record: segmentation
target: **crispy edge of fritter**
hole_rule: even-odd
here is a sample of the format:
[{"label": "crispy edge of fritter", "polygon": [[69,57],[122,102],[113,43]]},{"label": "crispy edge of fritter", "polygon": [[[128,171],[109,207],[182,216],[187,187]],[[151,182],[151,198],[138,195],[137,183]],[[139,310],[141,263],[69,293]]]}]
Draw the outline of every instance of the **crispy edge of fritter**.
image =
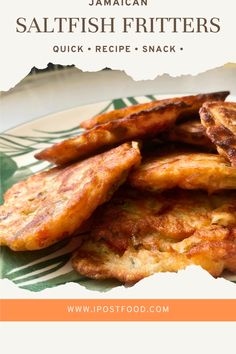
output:
[{"label": "crispy edge of fritter", "polygon": [[[219,153],[225,157],[231,162],[233,167],[236,167],[236,136],[234,132],[232,132],[232,121],[230,117],[230,110],[234,110],[236,113],[236,103],[228,102],[206,102],[200,110],[200,116],[202,124],[206,127],[206,132],[212,143],[216,145]],[[215,113],[214,115],[214,110],[219,108],[224,110],[223,111],[219,122]],[[236,119],[233,127],[235,128]],[[218,113],[221,114],[221,112]]]},{"label": "crispy edge of fritter", "polygon": [[206,133],[206,129],[201,123],[199,120],[189,120],[173,126],[173,128],[163,133],[160,137],[163,141],[180,142],[209,149],[210,150],[215,150],[215,146],[211,141],[207,135]]},{"label": "crispy edge of fritter", "polygon": [[134,113],[153,108],[164,104],[173,103],[177,102],[181,100],[188,104],[193,105],[193,102],[197,104],[196,110],[199,110],[202,104],[206,101],[215,101],[219,100],[224,101],[229,94],[229,91],[224,91],[220,92],[217,92],[202,94],[186,96],[167,99],[157,100],[150,102],[131,106],[101,114],[85,121],[80,124],[81,127],[87,129],[91,129],[97,125],[106,123],[107,122],[118,119],[121,119]]},{"label": "crispy edge of fritter", "polygon": [[147,110],[135,113],[123,119],[111,121],[87,131],[80,135],[58,143],[36,154],[35,157],[40,160],[45,160],[60,165],[64,165],[73,161],[90,156],[99,152],[105,148],[111,147],[117,144],[132,140],[151,137],[173,125],[181,114],[187,110],[190,106],[185,103],[180,101],[180,102],[165,104],[164,105]]},{"label": "crispy edge of fritter", "polygon": [[[143,160],[141,164],[131,172],[128,178],[128,183],[133,187],[142,190],[153,191],[159,191],[178,187],[184,189],[200,189],[208,191],[209,194],[219,190],[228,189],[236,189],[236,171],[224,157],[214,154],[199,152],[174,152],[176,153],[165,154],[157,156],[153,156]],[[202,163],[204,162],[208,162],[208,166]]]},{"label": "crispy edge of fritter", "polygon": [[126,107],[120,109],[116,109],[106,113],[101,114],[84,121],[80,124],[81,127],[85,129],[91,129],[100,124],[103,124],[113,120],[121,119],[132,114],[148,109],[150,109],[158,105],[160,101],[161,100],[156,100],[151,102],[138,104]]},{"label": "crispy edge of fritter", "polygon": [[121,256],[113,250],[102,240],[98,241],[86,240],[78,250],[73,253],[72,260],[72,265],[74,270],[85,276],[95,279],[105,279],[114,278],[124,283],[134,283],[146,277],[158,272],[176,272],[190,265],[198,265],[205,269],[212,275],[216,277],[220,276],[225,269],[236,273],[236,228],[230,230],[222,226],[215,230],[208,230],[209,233],[217,233],[218,237],[212,239],[205,233],[200,232],[198,236],[194,235],[187,238],[174,245],[177,249],[173,249],[169,252],[164,252],[149,250],[144,248],[136,250],[130,246]]},{"label": "crispy edge of fritter", "polygon": [[[5,203],[0,207],[0,211],[3,212],[4,208],[8,208],[15,191],[21,189],[21,186],[26,183],[30,185],[30,180],[43,178],[53,171],[60,171],[71,170],[77,167],[79,172],[80,166],[90,162],[94,176],[90,182],[94,181],[95,185],[92,184],[85,189],[83,188],[79,196],[77,190],[74,197],[55,220],[54,214],[51,219],[49,215],[44,211],[47,223],[38,224],[41,219],[44,221],[43,214],[39,217],[36,213],[33,220],[23,225],[21,230],[14,230],[18,237],[14,237],[12,229],[4,231],[5,237],[1,237],[1,223],[0,226],[0,244],[9,247],[15,251],[35,250],[47,247],[67,237],[73,236],[81,226],[87,226],[84,223],[91,215],[97,207],[110,199],[112,195],[125,180],[131,168],[140,163],[141,156],[137,143],[127,143],[98,156],[92,157],[89,162],[85,160],[81,162],[62,168],[57,167],[50,170],[35,174],[24,181],[19,182],[10,188],[5,195]],[[104,183],[104,174],[109,172],[109,178]],[[16,200],[13,198],[12,203]],[[10,212],[14,212],[14,208]],[[7,209],[5,214],[7,215]]]}]

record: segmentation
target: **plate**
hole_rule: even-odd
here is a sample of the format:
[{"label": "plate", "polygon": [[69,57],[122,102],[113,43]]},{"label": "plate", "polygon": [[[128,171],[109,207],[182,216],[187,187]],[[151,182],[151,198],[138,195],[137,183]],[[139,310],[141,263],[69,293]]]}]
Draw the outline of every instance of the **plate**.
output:
[{"label": "plate", "polygon": [[[46,116],[10,130],[0,135],[1,167],[0,183],[1,187],[1,204],[4,192],[15,183],[39,171],[47,169],[50,165],[48,162],[34,160],[34,153],[55,143],[79,134],[83,131],[80,127],[80,122],[98,114],[140,103],[151,102],[149,101],[178,95],[167,95],[150,95],[138,97],[130,97],[83,106],[77,107],[73,109]],[[96,281],[81,276],[72,269],[70,260],[72,252],[77,248],[77,237],[71,239],[65,240],[43,250],[28,252],[14,252],[6,247],[1,247],[1,261],[0,259],[1,278],[7,278],[14,282],[18,287],[34,291],[38,291],[73,281],[81,284],[90,289],[105,291],[119,284],[117,281]],[[225,275],[229,279],[236,282],[236,275]]]}]

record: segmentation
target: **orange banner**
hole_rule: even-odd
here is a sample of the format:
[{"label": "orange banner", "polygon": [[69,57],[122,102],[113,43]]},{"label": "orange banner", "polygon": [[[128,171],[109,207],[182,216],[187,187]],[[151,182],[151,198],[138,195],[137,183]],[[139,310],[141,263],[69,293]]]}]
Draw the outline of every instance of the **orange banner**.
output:
[{"label": "orange banner", "polygon": [[236,299],[228,300],[182,300],[134,299],[130,300],[124,299],[109,300],[101,299],[94,300],[86,299],[79,300],[63,299],[39,299],[35,300],[29,299],[5,299],[1,300],[0,317],[1,321],[236,321]]}]

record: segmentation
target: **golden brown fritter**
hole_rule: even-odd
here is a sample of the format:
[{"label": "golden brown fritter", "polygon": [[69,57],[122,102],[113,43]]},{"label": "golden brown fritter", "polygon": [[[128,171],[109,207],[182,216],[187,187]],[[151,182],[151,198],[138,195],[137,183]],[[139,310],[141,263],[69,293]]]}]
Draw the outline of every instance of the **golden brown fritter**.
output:
[{"label": "golden brown fritter", "polygon": [[95,214],[93,229],[90,236],[74,254],[72,260],[73,268],[83,275],[96,279],[115,278],[125,283],[135,282],[156,272],[174,272],[193,264],[201,266],[214,276],[219,276],[225,269],[236,272],[236,192],[231,191],[209,196],[205,192],[195,191],[172,190],[161,194],[145,194],[135,191],[126,191],[122,194],[119,190],[111,201],[100,208]]},{"label": "golden brown fritter", "polygon": [[4,205],[0,206],[0,244],[5,245],[16,251],[33,250],[44,248],[64,238],[71,236],[78,230],[80,226],[84,226],[84,221],[88,219],[97,207],[106,201],[109,200],[113,193],[126,178],[129,171],[132,167],[140,162],[140,153],[136,143],[126,143],[112,150],[97,156],[69,166],[64,168],[55,168],[34,175],[25,180],[18,183],[8,190],[4,197]]},{"label": "golden brown fritter", "polygon": [[197,146],[203,147],[212,150],[216,150],[215,146],[211,141],[206,134],[206,130],[199,120],[190,120],[176,125],[168,131],[164,133],[161,137],[164,141],[167,141],[180,142],[192,145]]},{"label": "golden brown fritter", "polygon": [[217,146],[218,152],[229,160],[232,164],[232,166],[236,167],[236,103],[228,102],[210,102],[204,104],[200,111],[200,115],[202,124],[206,127],[206,132],[211,141]]},{"label": "golden brown fritter", "polygon": [[151,102],[131,106],[123,108],[118,110],[114,110],[94,117],[81,123],[81,127],[86,129],[90,129],[94,127],[99,124],[103,124],[110,121],[114,120],[121,119],[130,115],[144,110],[148,110],[156,107],[161,106],[164,104],[175,103],[181,101],[193,107],[193,113],[197,114],[200,108],[204,102],[209,101],[224,101],[229,94],[228,90],[222,92],[218,92],[202,94],[182,97],[178,98],[173,98],[160,100],[156,100]]},{"label": "golden brown fritter", "polygon": [[122,119],[109,122],[91,129],[76,137],[63,141],[44,150],[35,155],[37,159],[50,161],[58,165],[63,165],[76,160],[81,159],[122,142],[138,139],[151,137],[164,130],[175,123],[179,116],[183,114],[192,107],[183,102],[177,102],[175,103],[165,104],[165,105],[145,111],[139,112]]},{"label": "golden brown fritter", "polygon": [[225,158],[217,154],[185,152],[187,153],[174,152],[176,153],[165,154],[144,159],[140,166],[133,171],[131,173],[128,179],[130,185],[138,189],[150,191],[159,191],[178,187],[184,189],[202,189],[211,193],[215,191],[226,189],[236,189],[236,171]]},{"label": "golden brown fritter", "polygon": [[91,129],[100,124],[103,124],[108,122],[126,117],[137,112],[153,108],[154,107],[160,102],[160,100],[156,100],[151,102],[140,104],[130,106],[119,109],[113,110],[109,112],[98,115],[90,119],[83,121],[80,125],[82,128],[87,129]]}]

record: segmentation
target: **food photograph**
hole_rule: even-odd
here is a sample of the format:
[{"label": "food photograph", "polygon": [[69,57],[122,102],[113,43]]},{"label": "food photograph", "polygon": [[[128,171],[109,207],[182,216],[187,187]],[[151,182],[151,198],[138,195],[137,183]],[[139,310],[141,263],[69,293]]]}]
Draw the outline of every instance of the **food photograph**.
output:
[{"label": "food photograph", "polygon": [[172,78],[164,76],[150,82],[134,82],[123,73],[106,69],[97,73],[83,73],[73,67],[59,67],[52,65],[45,70],[33,70],[22,82],[9,92],[1,93],[4,120],[8,125],[1,128],[0,140],[1,176],[0,236],[1,254],[1,278],[7,278],[21,288],[36,292],[71,282],[78,283],[90,290],[107,291],[121,284],[131,287],[141,280],[156,273],[177,272],[185,269],[189,266],[199,266],[215,278],[222,277],[236,283],[236,102],[235,67],[227,66],[193,77]]}]

